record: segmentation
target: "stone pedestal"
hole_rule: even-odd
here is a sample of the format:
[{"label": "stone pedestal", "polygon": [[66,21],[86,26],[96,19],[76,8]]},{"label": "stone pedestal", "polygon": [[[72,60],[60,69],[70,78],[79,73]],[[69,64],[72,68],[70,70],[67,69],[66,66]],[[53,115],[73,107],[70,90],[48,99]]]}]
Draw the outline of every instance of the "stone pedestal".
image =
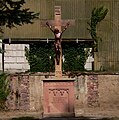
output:
[{"label": "stone pedestal", "polygon": [[55,117],[54,116],[56,117],[69,116],[74,116],[74,80],[72,79],[67,79],[63,80],[65,79],[58,80],[60,79],[56,80],[55,79],[49,80],[48,79],[43,81],[43,88],[44,100],[43,98],[44,102],[44,116],[50,117],[49,116]]}]

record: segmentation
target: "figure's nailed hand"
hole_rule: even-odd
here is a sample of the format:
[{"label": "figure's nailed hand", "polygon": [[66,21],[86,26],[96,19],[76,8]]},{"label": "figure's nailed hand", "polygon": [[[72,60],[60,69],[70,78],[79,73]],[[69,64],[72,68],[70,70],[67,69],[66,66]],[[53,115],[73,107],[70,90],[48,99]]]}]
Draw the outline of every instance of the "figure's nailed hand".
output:
[{"label": "figure's nailed hand", "polygon": [[46,25],[49,26],[49,24],[50,23],[46,22]]},{"label": "figure's nailed hand", "polygon": [[70,22],[68,22],[67,25],[68,27],[70,24]]}]

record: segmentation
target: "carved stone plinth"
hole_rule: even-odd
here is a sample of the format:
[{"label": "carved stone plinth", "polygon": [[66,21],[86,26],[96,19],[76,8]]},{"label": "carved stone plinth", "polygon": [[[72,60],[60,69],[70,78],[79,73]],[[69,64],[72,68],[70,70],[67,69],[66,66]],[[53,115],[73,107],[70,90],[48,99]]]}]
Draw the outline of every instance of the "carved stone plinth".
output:
[{"label": "carved stone plinth", "polygon": [[74,115],[74,80],[70,79],[71,80],[66,79],[68,80],[64,79],[66,80],[44,80],[43,82],[43,86],[44,102],[44,116],[72,116]]}]

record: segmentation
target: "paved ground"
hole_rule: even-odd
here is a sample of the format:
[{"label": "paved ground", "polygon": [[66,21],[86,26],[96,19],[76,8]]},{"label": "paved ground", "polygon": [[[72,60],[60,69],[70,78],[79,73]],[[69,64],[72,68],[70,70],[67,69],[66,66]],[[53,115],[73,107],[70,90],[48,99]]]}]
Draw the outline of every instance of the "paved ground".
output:
[{"label": "paved ground", "polygon": [[63,117],[48,117],[40,119],[32,117],[20,117],[18,118],[1,118],[0,120],[119,120],[119,118],[102,118],[88,117],[67,117],[69,118]]},{"label": "paved ground", "polygon": [[91,118],[83,117],[80,117],[76,118],[45,118],[40,120],[109,120],[111,119],[103,118]]},{"label": "paved ground", "polygon": [[[115,110],[113,114],[110,114],[113,112],[105,112],[109,114],[105,114],[97,113],[97,115],[94,111],[93,114],[78,115],[80,116],[80,117],[76,117],[70,118],[72,117],[68,118],[65,118],[61,117],[63,118],[59,118],[53,117],[55,118],[51,117],[42,118],[40,119],[40,118],[42,115],[42,113],[36,112],[32,112],[28,111],[30,112],[20,111],[22,112],[17,111],[13,111],[9,112],[0,112],[0,120],[115,120],[119,120],[119,115]],[[81,117],[82,116],[86,116],[85,117]],[[114,114],[115,113],[117,114]]]},{"label": "paved ground", "polygon": [[84,117],[70,118],[44,118],[40,119],[30,118],[26,117],[28,118],[23,118],[11,119],[14,120],[119,120],[119,118],[92,118]]}]

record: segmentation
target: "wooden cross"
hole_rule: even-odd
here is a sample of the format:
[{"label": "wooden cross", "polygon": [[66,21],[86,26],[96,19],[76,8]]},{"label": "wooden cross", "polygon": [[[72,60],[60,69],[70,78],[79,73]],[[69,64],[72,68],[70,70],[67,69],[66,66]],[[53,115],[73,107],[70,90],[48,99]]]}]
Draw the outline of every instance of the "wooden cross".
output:
[{"label": "wooden cross", "polygon": [[[61,31],[62,33],[62,27],[66,27],[66,26],[68,22],[70,26],[73,25],[74,25],[75,21],[73,20],[61,20],[61,6],[55,6],[55,15],[54,13],[55,17],[55,20],[45,20],[41,21],[42,26],[46,26],[48,22],[49,27],[54,27],[54,29],[58,29],[60,33]],[[60,47],[60,51],[59,49],[60,53],[60,56],[59,63],[58,65],[55,57],[55,76],[57,79],[61,79],[62,77],[62,47]],[[62,41],[60,38],[60,43]]]}]

